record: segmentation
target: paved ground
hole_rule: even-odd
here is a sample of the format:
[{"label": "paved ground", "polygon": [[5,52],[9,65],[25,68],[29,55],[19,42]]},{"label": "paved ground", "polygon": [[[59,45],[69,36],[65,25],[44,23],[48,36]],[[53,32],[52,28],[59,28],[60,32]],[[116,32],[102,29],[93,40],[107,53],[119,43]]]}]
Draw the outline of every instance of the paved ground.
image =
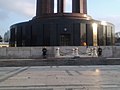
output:
[{"label": "paved ground", "polygon": [[120,65],[120,58],[105,58],[101,57],[97,58],[93,57],[89,58],[83,58],[76,57],[72,58],[55,58],[39,59],[0,59],[0,67],[14,67],[12,66],[16,67],[31,66],[49,66],[47,65],[52,66],[50,65],[55,66],[53,65],[58,66],[73,66],[88,65]]},{"label": "paved ground", "polygon": [[0,90],[120,90],[120,66],[58,66],[60,67],[52,66],[48,66],[44,67],[0,67]]}]

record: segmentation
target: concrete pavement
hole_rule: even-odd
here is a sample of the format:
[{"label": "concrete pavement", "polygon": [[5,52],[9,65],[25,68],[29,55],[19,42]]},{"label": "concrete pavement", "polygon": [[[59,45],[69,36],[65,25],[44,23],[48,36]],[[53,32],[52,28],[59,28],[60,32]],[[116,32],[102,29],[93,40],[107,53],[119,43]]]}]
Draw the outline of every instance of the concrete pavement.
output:
[{"label": "concrete pavement", "polygon": [[13,66],[17,67],[28,66],[72,66],[87,65],[120,65],[120,58],[105,58],[101,57],[97,58],[93,57],[89,58],[82,58],[76,57],[74,58],[55,58],[39,59],[0,59],[0,67],[12,67],[10,66],[14,67]]},{"label": "concrete pavement", "polygon": [[47,66],[43,67],[1,67],[0,70],[0,90],[120,90],[120,78],[119,80],[120,74],[120,66],[58,66]]}]

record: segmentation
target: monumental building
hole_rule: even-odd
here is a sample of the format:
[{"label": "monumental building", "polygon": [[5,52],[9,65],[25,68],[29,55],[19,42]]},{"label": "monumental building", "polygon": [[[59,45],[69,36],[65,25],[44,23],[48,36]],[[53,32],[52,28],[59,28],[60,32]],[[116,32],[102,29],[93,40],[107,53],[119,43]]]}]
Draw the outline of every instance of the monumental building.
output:
[{"label": "monumental building", "polygon": [[10,43],[9,43],[11,47],[21,47],[40,46],[107,46],[114,45],[115,41],[114,39],[115,35],[114,25],[113,24],[108,22],[95,20],[90,16],[87,13],[87,0],[72,0],[72,9],[71,13],[66,13],[65,10],[65,5],[67,5],[67,3],[65,3],[65,0],[57,0],[57,11],[55,14],[54,9],[55,3],[54,5],[54,0],[37,0],[37,4],[36,15],[33,19],[27,22],[20,23],[12,25],[10,28]]}]

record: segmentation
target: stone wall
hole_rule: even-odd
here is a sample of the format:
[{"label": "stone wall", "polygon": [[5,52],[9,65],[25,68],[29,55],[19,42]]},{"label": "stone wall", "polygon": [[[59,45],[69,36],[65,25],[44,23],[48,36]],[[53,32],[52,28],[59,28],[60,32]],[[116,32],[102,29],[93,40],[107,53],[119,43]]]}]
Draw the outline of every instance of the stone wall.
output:
[{"label": "stone wall", "polygon": [[[8,48],[0,48],[0,58],[6,58],[17,59],[21,59],[21,58],[23,59],[42,58],[42,48],[44,47],[10,47]],[[85,58],[87,54],[86,51],[87,48],[86,47],[82,47],[78,46],[79,47],[74,46],[76,47],[72,46],[66,47],[60,47],[62,46],[58,47],[46,47],[48,51],[47,53],[48,57],[56,57],[56,50],[59,48],[60,50],[60,56],[63,57],[61,56],[66,57],[72,57],[73,55],[73,50],[76,48],[78,48],[78,51],[80,52],[78,52],[80,56],[85,56]],[[103,50],[102,57],[120,57],[120,47],[118,46],[119,47],[115,46],[105,46],[100,48],[104,49]],[[94,47],[90,47],[88,48],[92,48]]]},{"label": "stone wall", "polygon": [[[21,59],[22,57],[22,59],[37,58],[42,58],[42,47],[10,47],[8,48],[0,48],[0,58],[8,58],[15,59],[13,58],[17,59]],[[53,57],[54,55],[54,53],[50,51],[54,51],[52,49],[54,48],[48,47],[47,46],[48,52],[48,57]]]},{"label": "stone wall", "polygon": [[[87,49],[87,47],[86,47],[79,46],[77,47],[55,47],[55,50],[58,48],[60,48],[60,55],[62,56],[66,56],[64,55],[68,56],[72,56],[73,49],[74,49],[78,48],[78,52],[80,56],[86,57],[87,55],[86,51]],[[118,57],[120,52],[118,51],[119,52],[115,52],[117,50],[114,50],[114,53],[113,53],[113,49],[116,47],[110,46],[101,46],[102,50],[103,50],[102,57],[113,57],[114,55],[113,54],[117,53],[118,53]],[[91,47],[88,47],[89,48],[91,49],[95,47],[89,46]],[[96,46],[96,48],[97,48],[97,47]],[[118,47],[117,46],[117,48],[118,48]],[[54,51],[54,52],[55,52],[56,51]],[[116,57],[117,57],[117,56],[116,55]]]},{"label": "stone wall", "polygon": [[120,46],[115,46],[117,47],[112,47],[114,48],[113,51],[113,57],[119,57],[120,59]]}]

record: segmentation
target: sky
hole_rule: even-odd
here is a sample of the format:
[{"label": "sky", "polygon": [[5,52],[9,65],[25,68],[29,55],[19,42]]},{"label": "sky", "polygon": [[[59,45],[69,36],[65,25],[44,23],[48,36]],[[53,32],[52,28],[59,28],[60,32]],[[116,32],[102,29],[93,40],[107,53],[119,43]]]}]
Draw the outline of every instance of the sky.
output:
[{"label": "sky", "polygon": [[[23,22],[30,20],[35,16],[36,10],[36,0],[0,0],[0,35],[2,35],[3,36],[5,32],[9,30],[11,25],[16,23]],[[88,0],[88,15],[92,16],[94,19],[102,21],[107,21],[112,23],[116,26],[115,27],[116,32],[120,32],[120,0]],[[69,12],[71,10],[70,6],[71,4],[70,0],[66,0],[67,4],[68,3],[66,7],[66,12]],[[56,12],[56,7],[55,10]]]}]

